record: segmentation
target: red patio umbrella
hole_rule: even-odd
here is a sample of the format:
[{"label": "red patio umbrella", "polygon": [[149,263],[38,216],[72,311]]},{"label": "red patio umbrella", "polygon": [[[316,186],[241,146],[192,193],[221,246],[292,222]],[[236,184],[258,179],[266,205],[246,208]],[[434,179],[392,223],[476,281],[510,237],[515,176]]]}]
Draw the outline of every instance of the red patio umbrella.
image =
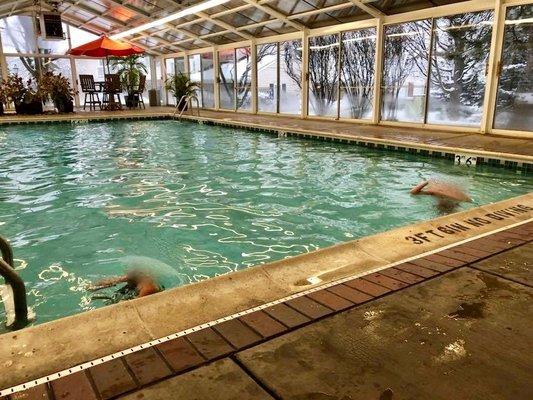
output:
[{"label": "red patio umbrella", "polygon": [[113,56],[122,57],[131,55],[144,53],[144,50],[136,46],[126,43],[116,41],[105,36],[101,36],[101,37],[93,41],[72,49],[68,53],[72,55],[79,56],[100,57],[98,58]]},{"label": "red patio umbrella", "polygon": [[[93,41],[77,47],[70,50],[68,53],[75,56],[85,56],[99,58],[105,57],[108,71],[109,74],[109,56],[120,57],[124,57],[136,54],[140,54],[144,53],[144,50],[136,46],[111,39],[104,35]],[[111,99],[112,109],[114,106],[114,95]]]}]

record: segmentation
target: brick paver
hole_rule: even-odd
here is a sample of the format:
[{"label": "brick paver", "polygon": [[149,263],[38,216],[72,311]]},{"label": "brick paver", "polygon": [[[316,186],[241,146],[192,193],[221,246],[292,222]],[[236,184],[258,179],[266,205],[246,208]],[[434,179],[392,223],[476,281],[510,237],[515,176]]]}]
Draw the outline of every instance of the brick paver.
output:
[{"label": "brick paver", "polygon": [[354,303],[329,291],[325,290],[321,290],[308,294],[308,297],[317,302],[333,310],[338,311],[346,309],[354,305]]},{"label": "brick paver", "polygon": [[320,304],[305,296],[287,301],[286,304],[303,314],[312,319],[319,318],[332,313],[332,310]]},{"label": "brick paver", "polygon": [[80,371],[51,382],[51,386],[53,390],[56,400],[99,400],[88,378],[86,371]]},{"label": "brick paver", "polygon": [[243,322],[258,333],[265,338],[273,336],[281,333],[287,330],[287,327],[273,318],[263,311],[257,311],[238,318]]},{"label": "brick paver", "polygon": [[260,341],[261,337],[255,332],[237,319],[234,319],[217,324],[213,328],[220,334],[230,343],[236,348],[240,348],[245,347]]},{"label": "brick paver", "polygon": [[362,279],[375,283],[393,290],[401,289],[409,285],[403,282],[378,273],[374,273],[364,276]]},{"label": "brick paver", "polygon": [[358,278],[345,282],[346,285],[351,287],[362,292],[375,297],[383,295],[391,291],[391,289],[369,281],[365,280],[361,278]]},{"label": "brick paver", "polygon": [[263,310],[268,314],[282,323],[289,328],[293,328],[305,324],[311,319],[303,314],[302,314],[290,307],[282,303],[281,303]]},{"label": "brick paver", "polygon": [[116,359],[100,364],[90,368],[89,372],[92,377],[97,390],[103,400],[109,399],[117,396],[131,390],[135,389],[137,386],[131,375],[130,375],[125,366],[122,359]]},{"label": "brick paver", "polygon": [[339,285],[333,286],[327,289],[329,291],[333,293],[346,299],[355,304],[360,304],[370,300],[374,297],[369,295],[344,284]]},{"label": "brick paver", "polygon": [[212,328],[207,328],[200,331],[189,334],[187,338],[204,357],[209,360],[226,355],[232,352],[233,348],[216,332]]},{"label": "brick paver", "polygon": [[127,355],[124,357],[127,365],[133,373],[140,385],[146,385],[153,382],[168,376],[172,374],[172,372],[163,359],[156,351],[154,348],[148,348]]},{"label": "brick paver", "polygon": [[183,336],[160,344],[159,343],[156,347],[161,353],[172,369],[176,372],[180,372],[201,364],[206,360],[202,357],[198,352]]}]

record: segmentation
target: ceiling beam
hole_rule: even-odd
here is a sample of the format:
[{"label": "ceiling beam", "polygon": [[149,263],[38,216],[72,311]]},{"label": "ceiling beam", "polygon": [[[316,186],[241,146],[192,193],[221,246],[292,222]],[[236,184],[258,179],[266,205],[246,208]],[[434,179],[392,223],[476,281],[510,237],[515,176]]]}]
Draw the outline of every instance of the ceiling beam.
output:
[{"label": "ceiling beam", "polygon": [[246,3],[251,5],[265,13],[271,16],[300,31],[308,31],[308,28],[304,25],[298,22],[289,19],[288,16],[278,11],[267,5],[262,4],[256,0],[242,0]]},{"label": "ceiling beam", "polygon": [[[112,4],[119,7],[122,7],[134,13],[147,19],[151,22],[158,18],[152,17],[150,13],[133,6],[123,1],[113,0],[107,0]],[[170,30],[175,30],[183,35],[193,39],[200,40],[205,43],[209,45],[213,45],[213,43],[209,41],[203,40],[197,35],[188,31],[182,29],[174,25],[168,23],[163,25]],[[159,33],[157,32],[152,34],[146,33],[142,34],[141,37],[134,38],[135,40],[139,40],[143,37],[153,37]]]},{"label": "ceiling beam", "polygon": [[[89,13],[110,23],[113,27],[115,26],[119,26],[125,29],[131,28],[132,26],[121,21],[115,18],[103,15],[96,10],[83,4],[72,3],[69,1],[65,1],[64,4],[66,4],[73,8]],[[164,44],[165,46],[169,46],[179,50],[180,51],[184,51],[184,49],[176,45],[173,45],[172,42],[166,40],[158,37],[154,37],[155,40]],[[110,33],[108,32],[104,32],[105,34]],[[62,15],[66,15],[63,12]],[[150,48],[146,48],[147,50]]]},{"label": "ceiling beam", "polygon": [[363,2],[362,0],[350,0],[350,2],[354,5],[372,16],[376,18],[380,18],[384,16],[385,16],[385,14],[376,8]]}]

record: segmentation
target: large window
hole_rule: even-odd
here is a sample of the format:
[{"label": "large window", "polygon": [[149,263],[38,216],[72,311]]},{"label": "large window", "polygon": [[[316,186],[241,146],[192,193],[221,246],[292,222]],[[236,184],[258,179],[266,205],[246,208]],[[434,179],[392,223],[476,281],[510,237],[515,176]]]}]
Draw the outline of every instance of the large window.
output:
[{"label": "large window", "polygon": [[429,123],[452,125],[479,126],[481,120],[485,89],[486,67],[490,51],[493,11],[474,12],[438,18],[434,23],[435,27],[434,32],[431,63],[430,86],[427,121]]},{"label": "large window", "polygon": [[302,52],[300,40],[272,43],[261,45],[257,47],[258,78],[258,111],[292,114],[301,114],[301,89],[302,77],[301,73],[302,63]]},{"label": "large window", "polygon": [[533,16],[533,4],[507,8],[503,47],[499,77],[499,81],[495,114],[494,127],[499,129],[516,130],[532,130],[533,124],[533,27],[532,20]]},{"label": "large window", "polygon": [[258,111],[263,112],[270,112],[274,113],[278,112],[278,43],[270,43],[257,46],[257,85],[258,107]]},{"label": "large window", "polygon": [[207,108],[215,108],[215,102],[214,87],[215,81],[214,76],[213,53],[211,52],[201,54],[202,86],[202,92],[203,106]]},{"label": "large window", "polygon": [[251,51],[251,47],[244,47],[235,49],[235,60],[236,64],[235,68],[236,72],[236,108],[239,110],[251,110],[251,75],[252,77]]},{"label": "large window", "polygon": [[328,35],[324,36],[313,37],[309,39],[309,115],[318,116],[337,116],[339,72],[338,74],[340,44],[338,35]]},{"label": "large window", "polygon": [[235,54],[233,49],[230,50],[219,51],[218,55],[219,59],[219,77],[220,81],[219,90],[219,103],[221,109],[235,110]]},{"label": "large window", "polygon": [[301,40],[293,40],[279,43],[280,60],[279,77],[279,112],[287,114],[301,114],[301,100],[302,78],[302,44]]},{"label": "large window", "polygon": [[189,76],[191,81],[197,83],[200,88],[201,89],[197,89],[195,93],[198,100],[199,105],[202,106],[202,97],[201,88],[202,84],[201,69],[201,60],[200,55],[196,54],[188,57]]},{"label": "large window", "polygon": [[341,33],[342,45],[342,53],[340,75],[340,83],[341,87],[340,98],[340,118],[363,119],[367,119],[372,117],[372,104],[374,85],[374,73],[376,42],[376,37],[375,28]]},{"label": "large window", "polygon": [[3,53],[37,53],[37,43],[34,30],[34,26],[32,18],[28,16],[12,16],[0,20],[0,30],[2,37]]},{"label": "large window", "polygon": [[395,25],[389,25],[384,28],[384,53],[383,62],[381,119],[392,121],[424,122],[426,101],[429,52],[432,20],[423,20]]}]

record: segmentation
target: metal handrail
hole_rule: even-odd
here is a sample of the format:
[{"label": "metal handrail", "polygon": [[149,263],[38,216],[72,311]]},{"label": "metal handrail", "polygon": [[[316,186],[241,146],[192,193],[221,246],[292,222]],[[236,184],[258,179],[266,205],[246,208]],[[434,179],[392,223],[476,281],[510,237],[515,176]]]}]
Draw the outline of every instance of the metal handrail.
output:
[{"label": "metal handrail", "polygon": [[10,328],[19,329],[27,325],[29,321],[28,316],[28,311],[25,284],[13,267],[13,252],[9,242],[0,236],[0,251],[2,255],[2,259],[0,259],[0,275],[3,276],[7,284],[11,286],[13,293],[15,317],[15,320],[13,324]]},{"label": "metal handrail", "polygon": [[[187,95],[183,95],[178,102],[174,111],[173,116],[174,117],[179,109],[179,108],[182,103],[187,104],[189,104],[191,112],[191,115],[193,115],[193,108],[192,100],[196,101],[197,114],[200,116],[200,107],[198,98],[195,95],[191,96]],[[183,114],[186,109],[186,107],[184,107],[180,112],[178,117],[180,120]]]}]

